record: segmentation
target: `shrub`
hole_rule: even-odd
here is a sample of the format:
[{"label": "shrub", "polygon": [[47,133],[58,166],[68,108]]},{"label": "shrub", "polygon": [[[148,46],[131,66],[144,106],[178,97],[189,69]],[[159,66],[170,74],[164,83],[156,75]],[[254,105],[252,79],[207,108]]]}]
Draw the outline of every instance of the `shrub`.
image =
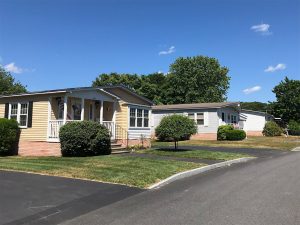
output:
[{"label": "shrub", "polygon": [[281,127],[276,123],[273,121],[268,121],[265,125],[263,131],[263,135],[266,136],[279,136],[281,135],[283,131]]},{"label": "shrub", "polygon": [[234,130],[234,127],[231,125],[222,125],[218,127],[217,136],[217,140],[227,140],[226,133],[226,132],[230,130]]},{"label": "shrub", "polygon": [[159,140],[164,141],[174,141],[175,145],[175,149],[177,149],[178,143],[178,141],[183,140],[188,140],[193,133],[194,135],[197,131],[197,128],[195,122],[187,117],[186,116],[178,115],[171,115],[163,118],[158,126],[155,131],[157,136]]},{"label": "shrub", "polygon": [[226,133],[226,140],[242,140],[246,138],[246,134],[244,130],[227,130]]},{"label": "shrub", "polygon": [[300,133],[300,123],[297,122],[293,120],[291,120],[288,124],[289,134],[292,135],[298,135],[299,137]]},{"label": "shrub", "polygon": [[77,121],[75,122],[70,122],[65,125],[61,127],[59,136],[61,145],[61,151],[63,156],[91,156],[103,154],[109,154],[111,150],[110,141],[109,131],[103,126],[98,123],[90,121]]},{"label": "shrub", "polygon": [[6,118],[0,118],[0,155],[4,156],[5,155],[12,155],[17,154],[18,145],[19,141],[19,136],[20,132],[18,124],[18,122],[14,120],[4,119]]}]

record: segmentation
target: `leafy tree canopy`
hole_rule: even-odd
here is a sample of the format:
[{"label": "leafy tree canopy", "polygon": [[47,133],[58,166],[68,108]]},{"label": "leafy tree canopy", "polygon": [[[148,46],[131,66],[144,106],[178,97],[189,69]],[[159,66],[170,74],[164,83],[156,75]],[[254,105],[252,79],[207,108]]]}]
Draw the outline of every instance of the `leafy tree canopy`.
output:
[{"label": "leafy tree canopy", "polygon": [[269,104],[268,103],[264,103],[255,101],[256,102],[241,102],[241,108],[244,109],[256,111],[267,112],[265,111],[269,112],[270,108]]},{"label": "leafy tree canopy", "polygon": [[225,101],[230,79],[227,75],[228,69],[220,66],[219,62],[216,59],[202,56],[194,56],[196,57],[178,58],[170,67],[170,72],[166,75],[162,73],[155,73],[146,75],[128,74],[119,74],[115,73],[105,74],[100,74],[93,82],[92,86],[118,85],[122,84],[134,90],[139,94],[151,100],[156,104],[169,104],[184,103],[207,102],[220,102]]},{"label": "leafy tree canopy", "polygon": [[283,81],[281,81],[278,85],[274,87],[273,92],[276,96],[276,101],[271,104],[273,112],[276,117],[281,117],[284,122],[287,123],[291,120],[295,121],[300,122],[300,80],[296,80],[288,79],[286,76]]},{"label": "leafy tree canopy", "polygon": [[26,92],[26,87],[21,84],[20,82],[16,82],[12,75],[1,67],[0,68],[0,95],[5,95],[22,93]]}]

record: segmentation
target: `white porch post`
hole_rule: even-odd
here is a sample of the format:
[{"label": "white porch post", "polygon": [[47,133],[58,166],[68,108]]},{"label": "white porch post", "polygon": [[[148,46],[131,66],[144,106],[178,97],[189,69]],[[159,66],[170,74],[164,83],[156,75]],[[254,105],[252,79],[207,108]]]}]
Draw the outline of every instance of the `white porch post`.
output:
[{"label": "white porch post", "polygon": [[85,104],[84,105],[85,99],[83,98],[81,98],[81,121],[85,120],[84,119],[84,116]]},{"label": "white porch post", "polygon": [[64,104],[63,119],[63,124],[65,124],[67,119],[67,112],[68,108],[67,110],[68,105],[67,103],[68,99],[68,96],[64,96]]},{"label": "white porch post", "polygon": [[115,124],[116,120],[116,102],[114,102],[113,105],[113,110],[112,108],[113,111],[113,115],[112,120]]},{"label": "white porch post", "polygon": [[47,127],[48,125],[47,134],[47,139],[49,138],[50,134],[50,123],[52,111],[52,97],[49,97],[48,100],[48,122]]},{"label": "white porch post", "polygon": [[100,106],[100,124],[103,124],[103,100],[101,100],[100,103],[101,103]]}]

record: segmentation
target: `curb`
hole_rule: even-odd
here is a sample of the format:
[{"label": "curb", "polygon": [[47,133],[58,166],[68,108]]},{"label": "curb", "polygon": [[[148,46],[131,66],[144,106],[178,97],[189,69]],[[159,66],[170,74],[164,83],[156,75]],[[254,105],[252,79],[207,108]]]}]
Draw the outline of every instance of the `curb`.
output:
[{"label": "curb", "polygon": [[255,157],[243,157],[245,158],[240,158],[223,162],[218,163],[190,170],[178,173],[171,176],[147,188],[150,189],[157,189],[168,184],[177,180],[192,176],[198,174],[215,169],[228,166],[231,166],[231,164],[235,164],[249,161],[253,159],[255,159]]},{"label": "curb", "polygon": [[297,147],[291,150],[292,151],[296,151],[294,152],[300,151],[300,147]]}]

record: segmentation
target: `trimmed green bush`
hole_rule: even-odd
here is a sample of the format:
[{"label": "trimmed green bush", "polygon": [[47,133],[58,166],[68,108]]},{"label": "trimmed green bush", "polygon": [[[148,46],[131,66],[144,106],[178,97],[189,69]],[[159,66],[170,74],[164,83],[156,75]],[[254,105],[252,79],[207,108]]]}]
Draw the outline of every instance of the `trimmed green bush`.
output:
[{"label": "trimmed green bush", "polygon": [[238,140],[242,140],[246,138],[246,134],[244,130],[239,130],[235,129],[237,130],[228,130],[224,133],[226,133],[226,140],[231,140],[229,141]]},{"label": "trimmed green bush", "polygon": [[184,140],[188,140],[193,133],[194,135],[197,131],[197,127],[194,121],[185,116],[179,115],[169,115],[171,116],[167,116],[162,119],[159,125],[155,130],[157,138],[161,141],[174,141],[175,143],[175,149],[177,149],[178,141]]},{"label": "trimmed green bush", "polygon": [[289,133],[290,135],[294,135],[299,136],[300,134],[300,123],[297,122],[293,120],[291,120],[290,122],[289,120],[288,127]]},{"label": "trimmed green bush", "polygon": [[0,154],[1,156],[12,155],[17,154],[19,140],[19,136],[20,132],[18,122],[14,120],[4,119],[6,118],[0,118]]},{"label": "trimmed green bush", "polygon": [[110,154],[111,150],[110,139],[109,131],[102,125],[96,122],[88,121],[73,121],[75,122],[70,122],[65,125],[61,127],[59,137],[60,137],[61,149],[62,156],[92,156],[104,154]]},{"label": "trimmed green bush", "polygon": [[269,137],[275,136],[279,136],[281,135],[283,131],[281,127],[276,123],[273,121],[268,121],[265,125],[262,133],[263,133],[264,136],[271,136]]},{"label": "trimmed green bush", "polygon": [[231,125],[222,125],[218,127],[217,136],[217,140],[227,140],[226,133],[226,132],[230,130],[234,130],[234,127]]}]

